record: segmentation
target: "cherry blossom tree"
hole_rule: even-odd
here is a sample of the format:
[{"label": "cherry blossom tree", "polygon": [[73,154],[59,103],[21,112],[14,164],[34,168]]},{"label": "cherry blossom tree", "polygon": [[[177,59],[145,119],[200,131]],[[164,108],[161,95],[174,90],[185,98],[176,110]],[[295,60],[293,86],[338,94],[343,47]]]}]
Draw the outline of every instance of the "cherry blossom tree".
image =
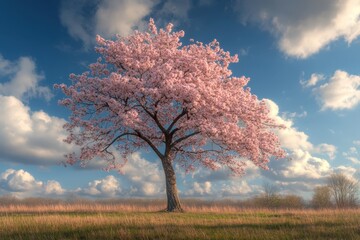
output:
[{"label": "cherry blossom tree", "polygon": [[[246,88],[249,79],[244,77],[234,77],[228,67],[230,63],[236,63],[238,58],[220,48],[219,42],[215,40],[207,44],[191,40],[189,45],[183,46],[180,40],[184,35],[184,31],[172,31],[173,25],[169,23],[166,28],[158,30],[151,18],[148,32],[135,32],[126,38],[118,36],[116,41],[106,40],[97,35],[98,46],[96,50],[102,57],[89,66],[90,70],[79,75],[71,74],[72,85],[68,86],[62,84],[54,86],[60,88],[68,97],[59,102],[71,110],[70,121],[64,127],[69,133],[66,142],[82,146],[79,154],[72,153],[67,155],[67,163],[72,164],[77,162],[84,163],[97,157],[108,160],[107,169],[120,169],[126,162],[129,155],[143,148],[150,148],[158,157],[162,164],[166,179],[167,211],[183,211],[179,200],[174,167],[175,162],[186,171],[193,170],[200,165],[215,170],[221,167],[226,167],[236,174],[242,174],[246,165],[246,161],[251,161],[256,165],[266,170],[270,157],[282,158],[286,155],[272,129],[280,127],[268,115],[269,111],[265,102],[261,101]],[[121,153],[121,159],[115,158],[114,151]]]}]

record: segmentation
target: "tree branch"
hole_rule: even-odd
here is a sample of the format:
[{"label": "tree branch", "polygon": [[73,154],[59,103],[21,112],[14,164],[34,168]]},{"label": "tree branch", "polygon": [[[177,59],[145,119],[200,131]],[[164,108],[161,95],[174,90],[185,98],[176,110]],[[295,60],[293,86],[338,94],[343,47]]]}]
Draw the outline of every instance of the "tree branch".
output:
[{"label": "tree branch", "polygon": [[189,151],[175,147],[175,150],[185,154],[199,154],[214,153],[220,154],[223,152],[219,150],[215,150],[209,149],[205,150],[193,151]]},{"label": "tree branch", "polygon": [[134,135],[130,133],[124,133],[122,134],[121,134],[115,138],[102,150],[100,151],[102,152],[106,151],[107,153],[107,149],[115,142],[122,137],[128,135]]},{"label": "tree branch", "polygon": [[166,130],[168,132],[172,131],[171,130],[179,119],[185,115],[187,114],[187,112],[186,108],[184,108],[181,113],[177,116]]},{"label": "tree branch", "polygon": [[200,131],[196,131],[190,134],[180,138],[173,142],[170,146],[170,147],[174,147],[174,146],[182,141],[186,140],[187,139],[200,133]]},{"label": "tree branch", "polygon": [[138,134],[132,134],[136,136],[137,136],[142,139],[147,143],[148,143],[148,144],[158,156],[161,160],[162,158],[163,160],[164,156],[149,139],[139,132],[140,131],[135,130],[135,132]]},{"label": "tree branch", "polygon": [[157,117],[156,111],[153,115],[149,110],[147,110],[141,103],[140,105],[145,112],[153,119],[159,128],[164,134],[166,133],[166,129],[162,126],[158,118]]}]

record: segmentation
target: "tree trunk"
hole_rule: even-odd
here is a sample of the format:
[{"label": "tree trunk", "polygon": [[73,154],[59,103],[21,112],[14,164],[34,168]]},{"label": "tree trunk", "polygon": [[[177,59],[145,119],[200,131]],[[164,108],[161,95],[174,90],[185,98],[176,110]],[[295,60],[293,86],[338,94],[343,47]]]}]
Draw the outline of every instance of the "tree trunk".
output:
[{"label": "tree trunk", "polygon": [[162,163],[165,175],[166,181],[166,185],[167,203],[167,207],[165,211],[170,212],[183,212],[179,198],[178,193],[178,191],[176,183],[176,177],[174,169],[171,162],[169,158],[164,158],[163,160],[162,158]]}]

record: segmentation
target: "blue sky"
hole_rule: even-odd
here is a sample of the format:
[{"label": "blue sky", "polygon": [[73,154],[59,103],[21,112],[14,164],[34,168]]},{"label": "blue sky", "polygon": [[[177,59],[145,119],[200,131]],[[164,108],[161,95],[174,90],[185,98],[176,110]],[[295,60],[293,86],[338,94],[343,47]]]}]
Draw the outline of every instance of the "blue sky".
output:
[{"label": "blue sky", "polygon": [[360,162],[360,129],[358,125],[360,118],[360,41],[360,0],[307,0],[301,1],[271,0],[237,0],[227,1],[205,0],[118,0],[74,1],[66,0],[35,2],[15,0],[0,2],[0,195],[55,197],[77,196],[102,198],[117,197],[165,197],[162,168],[154,155],[148,152],[139,152],[133,155],[122,173],[101,171],[101,161],[94,162],[85,168],[61,166],[63,155],[75,149],[61,141],[66,135],[61,126],[67,121],[69,112],[57,104],[58,100],[64,97],[61,92],[53,89],[55,83],[70,83],[67,76],[71,73],[81,73],[87,70],[87,65],[95,61],[98,57],[94,51],[95,35],[99,34],[106,38],[113,38],[115,34],[128,35],[135,29],[144,30],[151,16],[160,28],[172,21],[176,29],[185,31],[184,44],[188,43],[190,38],[207,43],[216,38],[224,49],[240,56],[240,62],[231,66],[234,75],[251,77],[250,86],[254,94],[268,102],[273,119],[286,125],[287,129],[278,132],[282,144],[291,156],[291,160],[271,161],[269,171],[262,171],[250,165],[243,177],[234,177],[225,168],[215,172],[200,168],[187,176],[178,168],[178,183],[181,197],[221,198],[225,197],[244,198],[261,193],[263,182],[269,182],[277,186],[284,193],[298,194],[308,198],[315,186],[322,184],[331,172],[343,172],[351,178],[357,179]]}]

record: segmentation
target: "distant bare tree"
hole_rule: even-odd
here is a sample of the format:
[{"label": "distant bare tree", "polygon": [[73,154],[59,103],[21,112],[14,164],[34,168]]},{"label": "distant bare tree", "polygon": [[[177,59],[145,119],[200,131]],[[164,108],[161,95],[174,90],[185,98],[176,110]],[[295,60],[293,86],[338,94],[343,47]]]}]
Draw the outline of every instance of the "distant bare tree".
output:
[{"label": "distant bare tree", "polygon": [[352,180],[342,173],[332,173],[328,179],[328,187],[330,188],[331,194],[334,199],[335,203],[338,208],[343,208],[354,207],[357,205],[358,197],[359,186],[357,181]]},{"label": "distant bare tree", "polygon": [[314,189],[314,194],[311,201],[311,205],[315,208],[328,208],[332,207],[331,196],[331,189],[327,186],[319,186]]},{"label": "distant bare tree", "polygon": [[264,197],[268,198],[272,198],[278,195],[279,194],[279,190],[277,186],[268,182],[265,182],[263,183]]},{"label": "distant bare tree", "polygon": [[260,203],[265,207],[271,208],[275,208],[279,207],[280,201],[279,202],[280,198],[279,190],[277,186],[268,182],[264,182],[263,184],[263,188],[264,192],[262,196],[257,200],[263,203]]}]

